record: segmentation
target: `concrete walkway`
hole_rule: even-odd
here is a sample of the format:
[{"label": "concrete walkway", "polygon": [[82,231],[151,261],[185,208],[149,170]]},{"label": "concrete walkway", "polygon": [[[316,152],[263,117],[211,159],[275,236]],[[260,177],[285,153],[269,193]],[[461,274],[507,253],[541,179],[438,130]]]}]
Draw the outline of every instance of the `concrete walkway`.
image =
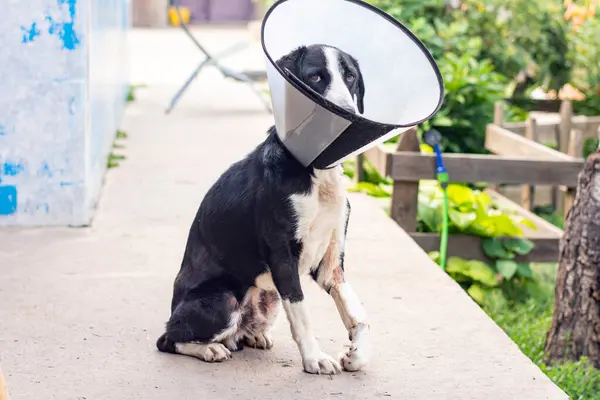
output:
[{"label": "concrete walkway", "polygon": [[[568,399],[519,350],[517,346],[368,198],[354,195],[347,250],[347,275],[371,316],[376,357],[365,371],[329,377],[304,374],[285,318],[280,318],[275,327],[275,347],[269,351],[246,349],[224,364],[210,365],[191,358],[158,353],[154,344],[168,316],[172,283],[179,266],[188,228],[204,193],[227,166],[244,155],[261,140],[271,120],[247,89],[206,72],[170,117],[162,113],[170,95],[196,61],[195,53],[185,54],[189,44],[179,31],[135,31],[133,37],[134,81],[149,84],[129,108],[122,128],[128,133],[126,159],[120,167],[109,171],[94,225],[89,229],[0,230],[0,360],[13,400],[37,400],[312,399]],[[317,335],[324,350],[335,355],[347,345],[347,336],[332,300],[307,279],[305,286]],[[216,47],[244,33],[230,29],[225,33],[212,33]],[[172,77],[165,75],[174,70],[180,71]]]}]

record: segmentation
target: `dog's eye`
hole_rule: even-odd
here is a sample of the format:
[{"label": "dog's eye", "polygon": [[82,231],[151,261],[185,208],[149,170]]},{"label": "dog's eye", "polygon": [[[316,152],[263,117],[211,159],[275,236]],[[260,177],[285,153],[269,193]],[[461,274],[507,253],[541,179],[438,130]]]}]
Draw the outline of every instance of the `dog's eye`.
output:
[{"label": "dog's eye", "polygon": [[356,79],[355,75],[349,73],[345,75],[345,78],[347,82],[352,82]]},{"label": "dog's eye", "polygon": [[311,75],[309,78],[311,81],[316,83],[321,81],[321,76],[317,74],[315,75]]}]

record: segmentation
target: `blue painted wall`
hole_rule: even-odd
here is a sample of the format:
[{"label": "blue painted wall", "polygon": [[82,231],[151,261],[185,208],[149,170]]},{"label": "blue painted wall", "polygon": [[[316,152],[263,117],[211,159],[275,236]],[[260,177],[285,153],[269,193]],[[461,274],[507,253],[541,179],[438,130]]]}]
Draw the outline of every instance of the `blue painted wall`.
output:
[{"label": "blue painted wall", "polygon": [[128,80],[128,58],[126,35],[130,18],[130,0],[5,0],[4,12],[0,16],[0,62],[0,182],[0,226],[86,225],[90,222],[100,191],[108,154],[123,113]]}]

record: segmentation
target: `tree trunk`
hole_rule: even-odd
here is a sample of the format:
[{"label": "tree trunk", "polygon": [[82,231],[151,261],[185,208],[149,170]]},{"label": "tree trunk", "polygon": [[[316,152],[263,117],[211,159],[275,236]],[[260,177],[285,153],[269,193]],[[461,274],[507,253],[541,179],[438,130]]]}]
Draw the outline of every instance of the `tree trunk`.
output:
[{"label": "tree trunk", "polygon": [[600,152],[596,152],[589,157],[578,177],[577,193],[573,205],[566,218],[564,235],[561,240],[558,272],[556,281],[554,313],[552,323],[546,339],[546,361],[576,360],[585,355],[596,368],[600,368]]}]

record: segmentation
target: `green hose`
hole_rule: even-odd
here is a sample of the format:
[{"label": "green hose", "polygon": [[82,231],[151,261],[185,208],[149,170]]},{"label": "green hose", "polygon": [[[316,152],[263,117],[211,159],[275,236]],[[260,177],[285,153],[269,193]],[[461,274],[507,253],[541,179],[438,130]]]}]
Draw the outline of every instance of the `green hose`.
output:
[{"label": "green hose", "polygon": [[443,209],[443,214],[441,235],[440,244],[440,266],[444,271],[446,267],[447,255],[448,238],[449,222],[449,201],[447,192],[447,188],[449,180],[448,172],[438,172],[436,175],[442,189],[444,202]]},{"label": "green hose", "polygon": [[444,202],[442,226],[440,241],[440,265],[443,270],[446,268],[449,224],[449,201],[447,191],[449,180],[449,175],[443,163],[441,148],[440,147],[441,135],[437,130],[432,129],[424,133],[423,138],[427,144],[433,148],[435,155],[436,168],[435,173],[443,193]]},{"label": "green hose", "polygon": [[447,191],[445,185],[442,187],[444,200],[443,215],[442,226],[440,246],[440,266],[444,271],[446,267],[447,254],[449,221],[449,201]]}]

